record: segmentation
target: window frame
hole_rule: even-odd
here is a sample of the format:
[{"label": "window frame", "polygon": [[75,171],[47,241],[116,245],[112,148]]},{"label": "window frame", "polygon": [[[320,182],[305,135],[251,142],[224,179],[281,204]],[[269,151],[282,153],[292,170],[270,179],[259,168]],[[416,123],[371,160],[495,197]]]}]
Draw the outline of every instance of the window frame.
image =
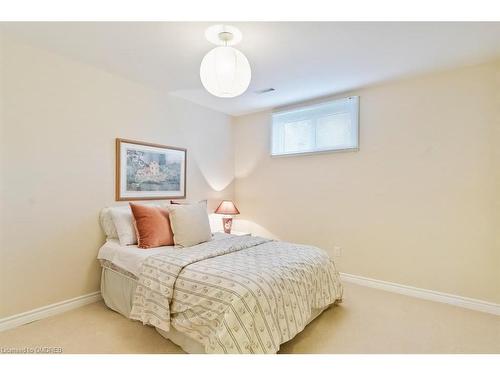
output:
[{"label": "window frame", "polygon": [[[360,115],[360,103],[359,96],[347,96],[349,97],[337,98],[323,101],[297,105],[292,107],[288,107],[281,109],[272,112],[269,130],[269,151],[271,157],[282,157],[321,154],[343,152],[355,152],[360,150],[360,120],[359,122]],[[273,143],[274,123],[273,119],[274,115],[280,114],[317,107],[338,101],[342,101],[343,100],[356,100],[356,110],[352,112],[356,121],[356,125],[354,128],[356,132],[356,146],[344,148],[325,148],[306,151],[298,151],[279,153],[273,153]],[[314,138],[317,137],[317,132],[314,130]],[[316,129],[316,123],[313,128]],[[315,143],[317,142],[315,138]]]}]

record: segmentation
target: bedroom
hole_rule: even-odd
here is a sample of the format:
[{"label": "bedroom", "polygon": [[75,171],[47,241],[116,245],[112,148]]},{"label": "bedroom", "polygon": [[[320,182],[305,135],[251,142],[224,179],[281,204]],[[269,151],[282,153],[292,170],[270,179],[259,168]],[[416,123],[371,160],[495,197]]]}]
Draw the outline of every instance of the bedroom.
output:
[{"label": "bedroom", "polygon": [[413,354],[500,354],[500,129],[499,124],[500,22],[242,22],[239,16],[220,23],[213,18],[200,22],[53,22],[0,22],[1,183],[0,346],[3,354],[43,352],[54,354],[162,353]]}]

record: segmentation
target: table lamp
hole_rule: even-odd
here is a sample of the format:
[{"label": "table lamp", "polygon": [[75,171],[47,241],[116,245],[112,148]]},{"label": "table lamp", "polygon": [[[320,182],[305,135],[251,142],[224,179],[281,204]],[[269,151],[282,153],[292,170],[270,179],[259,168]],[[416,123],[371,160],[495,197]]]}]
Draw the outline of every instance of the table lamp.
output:
[{"label": "table lamp", "polygon": [[232,221],[233,220],[231,216],[234,215],[240,214],[240,213],[232,201],[223,200],[214,212],[215,213],[217,214],[228,215],[222,218],[223,224],[224,232],[229,234],[231,233]]}]

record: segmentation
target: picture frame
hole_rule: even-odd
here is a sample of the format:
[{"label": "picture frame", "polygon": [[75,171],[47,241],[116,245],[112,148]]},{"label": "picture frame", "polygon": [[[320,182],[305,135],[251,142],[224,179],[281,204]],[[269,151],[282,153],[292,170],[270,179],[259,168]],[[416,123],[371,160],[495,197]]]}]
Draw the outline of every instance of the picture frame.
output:
[{"label": "picture frame", "polygon": [[187,150],[183,148],[169,146],[126,139],[116,138],[116,161],[115,194],[116,201],[144,200],[181,199],[186,198],[186,184]]}]

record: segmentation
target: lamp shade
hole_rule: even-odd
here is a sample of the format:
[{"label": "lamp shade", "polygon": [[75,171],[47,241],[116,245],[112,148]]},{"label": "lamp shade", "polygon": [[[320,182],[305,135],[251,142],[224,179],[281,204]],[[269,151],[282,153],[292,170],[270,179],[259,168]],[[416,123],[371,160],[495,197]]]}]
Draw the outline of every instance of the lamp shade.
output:
[{"label": "lamp shade", "polygon": [[200,76],[202,84],[208,92],[215,96],[228,98],[240,95],[248,88],[251,78],[251,69],[248,60],[241,52],[234,48],[226,46],[221,46],[213,49],[206,54],[202,61],[200,68]]},{"label": "lamp shade", "polygon": [[235,215],[240,214],[240,213],[232,201],[222,201],[215,211],[214,213],[219,214],[231,215]]}]

